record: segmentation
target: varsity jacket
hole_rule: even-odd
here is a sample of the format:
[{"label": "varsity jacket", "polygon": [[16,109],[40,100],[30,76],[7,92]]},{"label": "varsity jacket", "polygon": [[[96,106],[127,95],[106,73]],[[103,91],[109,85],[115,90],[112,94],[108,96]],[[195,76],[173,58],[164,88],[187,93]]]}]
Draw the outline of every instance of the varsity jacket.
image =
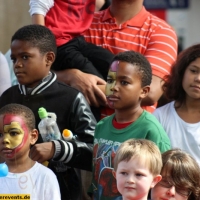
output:
[{"label": "varsity jacket", "polygon": [[[56,74],[52,73],[52,74],[48,80],[44,80],[38,85],[33,89],[30,90],[23,85],[17,85],[13,86],[5,91],[0,98],[0,108],[5,105],[9,103],[15,103],[22,104],[28,107],[32,110],[35,115],[36,121],[36,129],[40,121],[38,113],[38,109],[42,107],[46,108],[47,112],[54,112],[57,116],[57,123],[61,133],[66,128],[72,131],[72,133],[76,136],[76,140],[70,141],[69,142],[62,140],[53,141],[55,145],[55,153],[53,159],[50,163],[50,167],[56,174],[58,177],[58,174],[64,172],[69,169],[71,178],[77,177],[74,170],[71,168],[75,168],[87,170],[92,170],[92,163],[93,141],[94,132],[96,121],[93,115],[87,102],[82,94],[77,90],[63,83],[58,82],[56,79]],[[63,189],[67,193],[74,193],[76,196],[78,192],[77,186],[76,184],[76,188],[72,188],[70,192],[65,190],[66,188]],[[79,199],[78,197],[74,197],[74,198],[65,195],[65,199]],[[39,135],[38,143],[43,142],[41,136]],[[73,183],[68,183],[67,184],[65,180],[66,187],[70,184],[75,184]],[[60,185],[62,195],[62,190],[63,185]],[[62,180],[63,175],[60,175]],[[68,177],[67,179],[73,179]],[[79,189],[81,190],[81,184]]]}]

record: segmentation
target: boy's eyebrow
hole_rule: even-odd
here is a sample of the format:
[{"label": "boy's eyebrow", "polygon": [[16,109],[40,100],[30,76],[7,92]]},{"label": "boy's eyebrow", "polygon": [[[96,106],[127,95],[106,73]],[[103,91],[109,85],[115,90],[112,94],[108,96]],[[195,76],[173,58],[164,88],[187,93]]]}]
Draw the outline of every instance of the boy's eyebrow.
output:
[{"label": "boy's eyebrow", "polygon": [[131,78],[127,76],[118,76],[118,79],[124,79],[131,80]]},{"label": "boy's eyebrow", "polygon": [[[21,52],[16,55],[30,54],[29,55],[32,53],[26,52]],[[14,55],[12,54],[10,55],[11,59]]]},{"label": "boy's eyebrow", "polygon": [[13,128],[11,127],[6,130],[4,128],[4,133],[9,133],[7,132],[19,130],[22,131],[18,128]]}]

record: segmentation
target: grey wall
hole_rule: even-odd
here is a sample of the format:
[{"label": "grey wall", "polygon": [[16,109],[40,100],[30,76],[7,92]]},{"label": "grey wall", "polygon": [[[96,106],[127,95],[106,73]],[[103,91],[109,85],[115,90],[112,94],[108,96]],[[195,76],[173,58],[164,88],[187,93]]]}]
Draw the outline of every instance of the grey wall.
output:
[{"label": "grey wall", "polygon": [[[24,25],[31,23],[31,18],[28,13],[29,7],[29,0],[0,0],[0,50],[4,53],[9,49],[10,43],[10,39],[14,32],[19,28]],[[185,10],[170,10],[167,12],[168,17],[168,21],[176,30],[178,35],[181,35],[184,39],[184,48],[196,43],[200,43],[200,0],[190,0],[190,8]]]},{"label": "grey wall", "polygon": [[183,38],[183,47],[186,48],[194,44],[199,43],[200,43],[200,0],[191,0],[189,9],[169,10],[168,9],[167,16],[167,20],[175,29],[177,33],[177,35]]},{"label": "grey wall", "polygon": [[0,0],[0,51],[3,53],[7,53],[5,52],[9,49],[11,36],[12,36],[15,31],[19,28],[24,25],[30,24],[31,22],[31,17],[30,17],[28,12],[29,8],[29,0]]}]

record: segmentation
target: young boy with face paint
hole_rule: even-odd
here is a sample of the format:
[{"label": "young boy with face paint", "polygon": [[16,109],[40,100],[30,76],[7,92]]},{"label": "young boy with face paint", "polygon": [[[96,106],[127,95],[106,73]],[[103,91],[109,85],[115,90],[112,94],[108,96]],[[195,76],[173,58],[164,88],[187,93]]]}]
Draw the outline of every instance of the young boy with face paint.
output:
[{"label": "young boy with face paint", "polygon": [[55,59],[57,46],[54,35],[47,27],[39,25],[27,25],[16,31],[12,37],[11,42],[11,58],[13,62],[13,68],[19,84],[11,87],[2,94],[0,98],[0,108],[9,103],[16,103],[24,105],[30,108],[34,113],[36,121],[36,126],[37,128],[40,121],[38,113],[39,107],[44,107],[49,112],[55,113],[57,116],[57,124],[61,133],[65,128],[70,129],[77,139],[69,141],[59,140],[54,140],[50,142],[44,142],[39,134],[38,142],[31,149],[31,155],[32,159],[41,163],[48,160],[50,164],[47,166],[54,171],[58,180],[61,192],[61,197],[63,200],[68,199],[77,200],[81,198],[82,187],[79,173],[77,173],[77,168],[85,170],[92,171],[92,154],[94,130],[95,129],[96,121],[84,96],[77,90],[63,83],[57,81],[55,73],[50,70],[51,66]]},{"label": "young boy with face paint", "polygon": [[113,164],[116,151],[121,143],[131,138],[147,139],[153,141],[159,148],[162,153],[170,148],[170,140],[162,127],[153,115],[142,109],[140,104],[143,98],[147,96],[150,89],[150,85],[152,76],[151,71],[151,66],[144,56],[139,53],[131,51],[126,51],[116,55],[112,64],[111,65],[107,78],[106,93],[108,104],[111,108],[115,109],[115,114],[105,118],[98,123],[95,130],[95,134],[93,156],[93,184],[94,199],[117,199],[121,196],[116,187],[116,180],[113,174]]},{"label": "young boy with face paint", "polygon": [[7,166],[8,166],[9,172],[7,176],[0,179],[0,194],[25,194],[30,195],[30,199],[38,199],[42,200],[53,199],[60,199],[60,192],[59,187],[56,176],[51,170],[47,168],[35,161],[31,160],[30,147],[34,145],[38,138],[38,132],[35,128],[35,120],[33,112],[29,108],[19,104],[8,104],[0,109],[0,156],[4,159]]}]

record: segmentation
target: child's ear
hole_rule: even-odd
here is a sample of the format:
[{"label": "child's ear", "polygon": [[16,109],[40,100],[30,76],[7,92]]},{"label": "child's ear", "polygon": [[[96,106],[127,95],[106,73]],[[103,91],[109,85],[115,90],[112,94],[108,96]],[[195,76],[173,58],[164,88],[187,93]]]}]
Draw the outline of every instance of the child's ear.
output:
[{"label": "child's ear", "polygon": [[55,60],[55,56],[54,52],[50,52],[46,53],[46,63],[48,68],[50,66],[51,68],[51,66]]},{"label": "child's ear", "polygon": [[141,99],[145,98],[148,94],[150,90],[150,86],[144,86],[142,89],[140,97],[141,97]]},{"label": "child's ear", "polygon": [[30,144],[33,145],[35,144],[38,139],[38,130],[36,129],[32,129],[34,130],[31,130],[30,134],[29,132],[30,136]]},{"label": "child's ear", "polygon": [[116,178],[116,173],[113,169],[112,172],[112,173],[115,178]]},{"label": "child's ear", "polygon": [[161,182],[162,176],[161,175],[156,175],[153,180],[151,186],[152,189],[160,180]]}]

